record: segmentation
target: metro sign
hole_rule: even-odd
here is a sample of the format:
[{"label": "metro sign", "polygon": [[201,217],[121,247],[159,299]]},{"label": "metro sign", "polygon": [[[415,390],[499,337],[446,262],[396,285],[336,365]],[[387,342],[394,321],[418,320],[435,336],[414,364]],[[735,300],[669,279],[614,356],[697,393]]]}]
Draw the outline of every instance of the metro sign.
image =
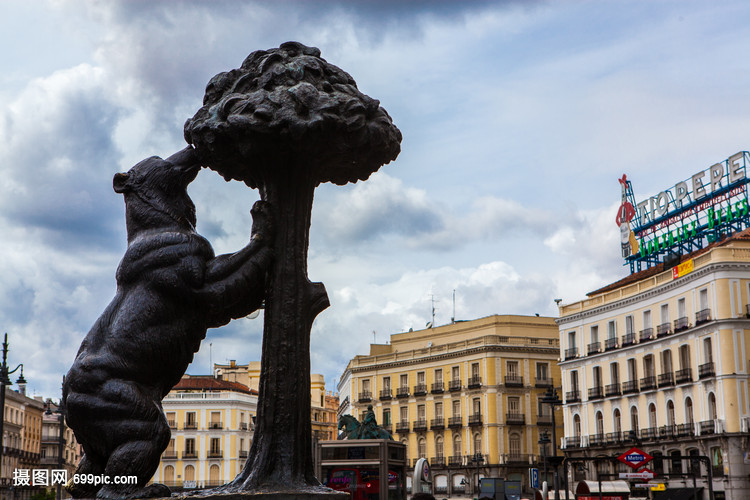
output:
[{"label": "metro sign", "polygon": [[654,457],[639,449],[634,447],[629,450],[618,457],[617,458],[618,460],[636,470],[640,467],[651,461]]}]

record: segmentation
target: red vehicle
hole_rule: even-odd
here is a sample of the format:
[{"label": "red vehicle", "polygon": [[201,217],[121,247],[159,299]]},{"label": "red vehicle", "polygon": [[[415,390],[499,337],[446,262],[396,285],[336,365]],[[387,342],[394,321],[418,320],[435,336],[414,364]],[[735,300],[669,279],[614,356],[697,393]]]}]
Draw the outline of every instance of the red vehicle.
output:
[{"label": "red vehicle", "polygon": [[[326,485],[330,488],[339,491],[348,492],[351,496],[351,500],[378,500],[380,488],[380,481],[378,469],[340,468],[332,470]],[[389,498],[400,498],[396,495],[398,488],[398,477],[397,473],[390,470],[388,474]],[[392,490],[394,494],[391,495]]]}]

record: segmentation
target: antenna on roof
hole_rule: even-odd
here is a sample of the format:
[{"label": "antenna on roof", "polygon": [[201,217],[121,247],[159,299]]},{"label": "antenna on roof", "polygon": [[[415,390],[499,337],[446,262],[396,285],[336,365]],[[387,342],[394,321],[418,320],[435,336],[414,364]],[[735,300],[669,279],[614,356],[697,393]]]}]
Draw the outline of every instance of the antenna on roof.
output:
[{"label": "antenna on roof", "polygon": [[453,309],[453,313],[451,319],[451,323],[455,323],[455,316],[456,302],[455,298],[456,296],[455,289],[453,289],[452,300]]}]

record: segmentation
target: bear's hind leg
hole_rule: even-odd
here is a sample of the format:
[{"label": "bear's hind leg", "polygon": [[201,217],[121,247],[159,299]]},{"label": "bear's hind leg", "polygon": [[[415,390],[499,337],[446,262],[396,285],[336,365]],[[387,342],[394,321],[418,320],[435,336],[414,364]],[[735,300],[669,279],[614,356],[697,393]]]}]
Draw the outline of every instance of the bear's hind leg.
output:
[{"label": "bear's hind leg", "polygon": [[[79,481],[76,483],[72,477],[70,477],[64,488],[70,493],[73,498],[94,498],[101,487],[101,485],[90,484]],[[75,472],[78,478],[87,477],[86,475],[100,476],[104,471],[104,466],[100,463],[90,457],[89,453],[84,453]]]},{"label": "bear's hind leg", "polygon": [[[160,445],[162,440],[158,438],[152,440],[130,441],[117,448],[111,455],[104,472],[105,477],[109,479],[110,483],[101,487],[95,498],[102,499],[119,499],[168,497],[172,494],[167,486],[160,484],[146,485],[153,475],[159,462],[159,458],[164,447]],[[124,481],[124,476],[134,476],[138,479],[136,484],[117,484]]]}]

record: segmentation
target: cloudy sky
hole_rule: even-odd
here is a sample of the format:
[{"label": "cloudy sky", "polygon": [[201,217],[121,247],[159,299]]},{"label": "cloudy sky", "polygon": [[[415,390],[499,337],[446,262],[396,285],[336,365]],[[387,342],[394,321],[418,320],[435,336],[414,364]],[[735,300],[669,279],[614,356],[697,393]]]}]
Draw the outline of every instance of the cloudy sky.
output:
[{"label": "cloudy sky", "polygon": [[[362,92],[380,100],[404,135],[401,156],[362,184],[318,187],[312,219],[309,278],[326,283],[332,305],[317,318],[312,331],[311,367],[333,385],[353,355],[367,352],[370,341],[385,342],[390,334],[426,326],[434,299],[436,325],[451,322],[455,289],[455,318],[467,320],[498,313],[556,315],[553,299],[580,300],[587,292],[625,276],[615,220],[620,194],[617,178],[627,172],[639,201],[750,146],[750,5],[741,1],[556,1],[552,2],[344,1],[295,2],[185,1],[48,1],[6,0],[0,3],[0,66],[0,331],[9,333],[11,368],[23,361],[31,393],[54,397],[83,337],[115,293],[114,271],[125,249],[124,203],[112,189],[112,175],[151,155],[167,156],[184,147],[183,124],[200,107],[206,82],[217,73],[238,67],[250,52],[294,40],[320,48],[325,59],[352,74]],[[214,172],[204,169],[189,189],[198,211],[198,228],[220,254],[237,250],[247,243],[250,224],[249,208],[259,195],[238,182],[226,183]],[[208,373],[213,362],[258,360],[263,316],[211,330],[188,373]]]}]

